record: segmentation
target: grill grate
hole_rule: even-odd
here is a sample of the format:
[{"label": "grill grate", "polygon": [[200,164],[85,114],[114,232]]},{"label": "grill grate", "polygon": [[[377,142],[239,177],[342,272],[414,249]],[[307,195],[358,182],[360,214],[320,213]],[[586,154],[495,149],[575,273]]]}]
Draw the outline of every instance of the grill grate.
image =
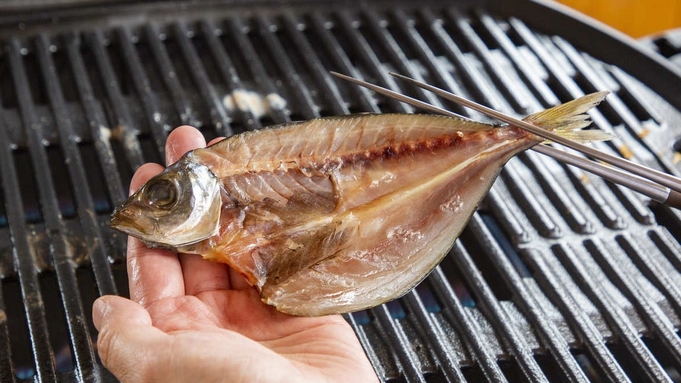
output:
[{"label": "grill grate", "polygon": [[[389,8],[335,9],[312,2],[298,7],[260,5],[255,12],[213,5],[208,11],[185,4],[185,13],[160,13],[153,5],[123,6],[120,18],[107,19],[106,28],[72,18],[55,27],[31,25],[19,34],[0,28],[4,50],[0,55],[0,289],[0,380],[5,381],[110,381],[114,378],[97,362],[90,306],[102,294],[126,294],[125,237],[108,229],[109,212],[124,199],[132,170],[147,161],[161,161],[166,134],[180,123],[199,126],[209,139],[298,119],[354,112],[412,112],[412,108],[334,79],[327,73],[332,69],[401,91],[479,120],[485,117],[396,82],[386,73],[389,69],[440,86],[510,114],[521,115],[597,90],[610,89],[613,93],[591,117],[601,129],[615,132],[619,138],[596,147],[678,174],[678,146],[668,141],[681,135],[679,105],[670,105],[619,67],[617,62],[604,63],[571,44],[566,38],[537,32],[518,18],[464,6],[402,6]],[[356,331],[381,380],[402,382],[529,381],[599,382],[612,381],[681,381],[681,245],[681,214],[654,204],[631,192],[529,151],[510,161],[450,254],[425,282],[400,300],[346,317]],[[144,21],[124,17],[131,9],[144,14]]]}]

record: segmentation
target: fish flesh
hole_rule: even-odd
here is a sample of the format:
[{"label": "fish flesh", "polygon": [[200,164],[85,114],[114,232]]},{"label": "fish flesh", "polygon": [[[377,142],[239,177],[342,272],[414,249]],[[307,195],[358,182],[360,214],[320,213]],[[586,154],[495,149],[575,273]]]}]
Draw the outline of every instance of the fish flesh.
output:
[{"label": "fish flesh", "polygon": [[[545,140],[514,126],[500,126],[449,117],[414,114],[358,114],[295,122],[232,136],[208,147],[191,151],[145,184],[114,211],[110,226],[144,241],[148,246],[198,254],[209,260],[228,264],[260,291],[262,301],[292,315],[313,316],[351,312],[372,307],[402,296],[427,276],[445,256],[505,164],[513,156]],[[532,115],[524,121],[582,142],[609,139],[610,135],[598,129],[581,130],[590,124],[586,111],[598,104],[608,94],[601,91]]]}]

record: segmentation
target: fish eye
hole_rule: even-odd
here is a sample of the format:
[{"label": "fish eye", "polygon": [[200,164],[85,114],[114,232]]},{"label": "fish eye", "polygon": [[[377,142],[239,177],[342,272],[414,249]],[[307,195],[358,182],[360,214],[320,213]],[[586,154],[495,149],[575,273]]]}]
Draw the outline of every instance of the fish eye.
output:
[{"label": "fish eye", "polygon": [[157,179],[156,181],[148,185],[145,194],[145,199],[147,203],[154,207],[167,210],[175,206],[178,201],[178,185],[173,181],[165,179]]}]

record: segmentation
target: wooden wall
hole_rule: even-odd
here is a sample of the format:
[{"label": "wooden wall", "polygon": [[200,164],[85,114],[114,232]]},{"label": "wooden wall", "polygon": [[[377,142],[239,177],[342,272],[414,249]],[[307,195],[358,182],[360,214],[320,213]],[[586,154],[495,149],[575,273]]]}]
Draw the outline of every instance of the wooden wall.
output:
[{"label": "wooden wall", "polygon": [[605,23],[635,38],[657,33],[681,27],[681,0],[563,0],[558,1]]}]

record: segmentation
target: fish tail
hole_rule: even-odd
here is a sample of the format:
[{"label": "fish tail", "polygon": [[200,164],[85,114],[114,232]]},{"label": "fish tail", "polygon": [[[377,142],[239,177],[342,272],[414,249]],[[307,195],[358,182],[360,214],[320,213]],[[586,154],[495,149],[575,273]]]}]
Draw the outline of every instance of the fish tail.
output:
[{"label": "fish tail", "polygon": [[610,93],[607,91],[601,91],[584,96],[574,100],[545,110],[531,115],[525,118],[524,121],[543,128],[567,138],[581,143],[599,141],[606,141],[616,137],[611,133],[598,129],[582,130],[591,124],[591,120],[586,112],[600,103]]}]

